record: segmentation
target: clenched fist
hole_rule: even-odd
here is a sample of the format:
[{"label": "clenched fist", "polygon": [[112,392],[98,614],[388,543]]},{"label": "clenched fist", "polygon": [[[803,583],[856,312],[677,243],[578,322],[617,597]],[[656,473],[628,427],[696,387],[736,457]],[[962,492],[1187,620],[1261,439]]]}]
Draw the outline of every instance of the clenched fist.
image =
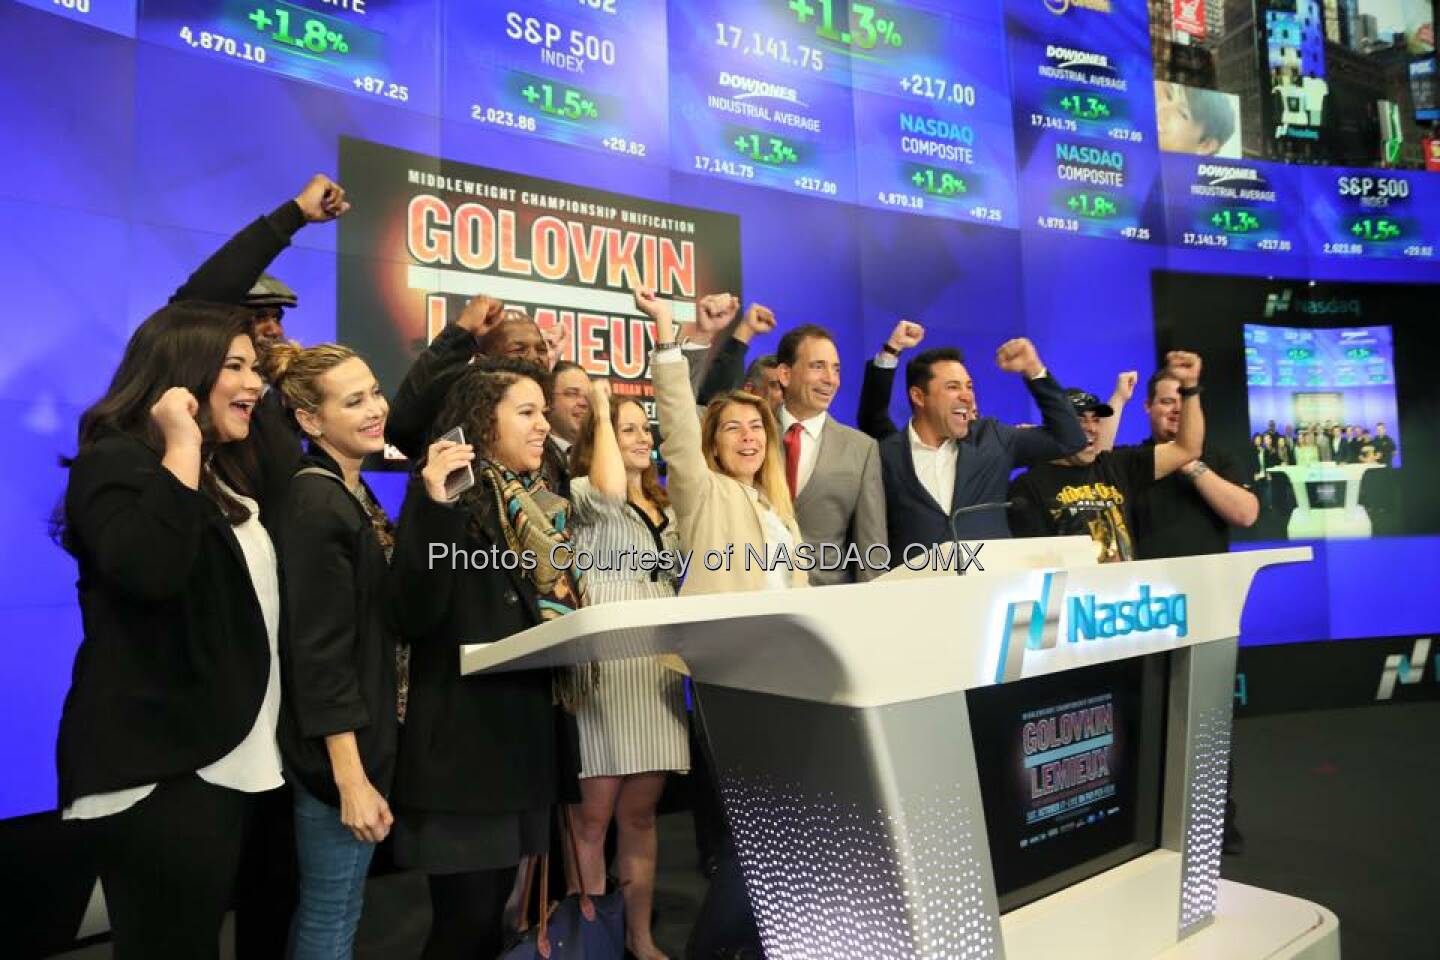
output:
[{"label": "clenched fist", "polygon": [[1169,351],[1166,356],[1167,367],[1175,376],[1183,389],[1193,388],[1198,385],[1201,372],[1201,359],[1199,355],[1189,351]]},{"label": "clenched fist", "polygon": [[327,222],[335,219],[347,212],[351,206],[345,199],[345,191],[339,184],[323,174],[317,174],[309,180],[295,200],[307,222],[314,223]]},{"label": "clenched fist", "polygon": [[1112,399],[1112,407],[1117,401],[1120,405],[1126,403],[1133,397],[1138,381],[1138,373],[1134,371],[1126,371],[1118,375]]},{"label": "clenched fist", "polygon": [[198,447],[202,444],[203,435],[196,419],[199,409],[199,402],[189,390],[181,387],[173,387],[166,390],[150,410],[151,417],[164,437],[167,448],[176,445],[191,445]]},{"label": "clenched fist", "polygon": [[746,311],[741,323],[735,332],[735,338],[747,343],[755,336],[768,334],[774,331],[776,324],[776,319],[773,312],[768,308],[759,304],[752,304]]},{"label": "clenched fist", "polygon": [[1039,375],[1044,369],[1034,345],[1029,339],[1024,337],[1008,340],[996,351],[996,361],[999,367],[1006,372],[1020,373],[1031,379]]},{"label": "clenched fist", "polygon": [[887,339],[886,343],[898,353],[906,349],[911,349],[919,345],[924,337],[924,328],[921,324],[901,319],[895,326]]},{"label": "clenched fist", "polygon": [[740,303],[738,298],[728,293],[718,293],[701,298],[697,304],[695,324],[696,331],[706,337],[712,337],[724,329],[734,318],[739,311]]},{"label": "clenched fist", "polygon": [[480,340],[500,323],[504,308],[503,301],[481,294],[472,298],[467,304],[456,321],[456,325],[466,330]]}]

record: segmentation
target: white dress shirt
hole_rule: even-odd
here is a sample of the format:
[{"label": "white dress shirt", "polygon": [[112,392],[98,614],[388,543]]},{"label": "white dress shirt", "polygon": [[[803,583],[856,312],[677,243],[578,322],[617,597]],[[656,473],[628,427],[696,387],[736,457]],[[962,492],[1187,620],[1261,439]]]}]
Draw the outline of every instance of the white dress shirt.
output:
[{"label": "white dress shirt", "polygon": [[797,420],[790,412],[786,406],[782,405],[779,414],[782,449],[785,435],[793,424],[797,423],[801,424],[800,441],[800,452],[797,470],[796,495],[803,491],[814,470],[818,457],[822,433],[827,414],[823,411],[805,420]]},{"label": "white dress shirt", "polygon": [[[251,512],[248,520],[231,527],[241,549],[261,610],[267,634],[270,662],[266,691],[255,721],[246,737],[225,756],[194,772],[209,783],[247,793],[261,792],[280,787],[284,782],[276,736],[281,695],[278,659],[278,633],[280,606],[277,559],[271,539],[259,519],[258,504],[252,499],[227,491]],[[119,813],[135,805],[152,793],[157,784],[150,784],[77,798],[62,812],[63,819],[92,819]]]},{"label": "white dress shirt", "polygon": [[920,439],[911,421],[906,427],[914,469],[921,484],[948,516],[951,512],[958,455],[958,444],[953,438],[944,440],[938,448],[929,446]]}]

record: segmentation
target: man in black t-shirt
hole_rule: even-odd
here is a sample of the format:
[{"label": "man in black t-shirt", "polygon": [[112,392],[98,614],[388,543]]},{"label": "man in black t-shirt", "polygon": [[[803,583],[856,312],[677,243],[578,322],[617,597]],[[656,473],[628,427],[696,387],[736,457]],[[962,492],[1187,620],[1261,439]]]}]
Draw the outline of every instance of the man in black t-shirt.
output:
[{"label": "man in black t-shirt", "polygon": [[[1229,552],[1230,527],[1250,527],[1259,518],[1259,499],[1246,486],[1250,471],[1221,450],[1207,444],[1200,458],[1182,466],[1175,474],[1143,492],[1134,506],[1138,555],[1141,560]],[[1180,384],[1168,369],[1161,369],[1148,380],[1145,407],[1153,433],[1144,445],[1163,444],[1174,440],[1178,434],[1181,404]]]},{"label": "man in black t-shirt", "polygon": [[1088,440],[1085,448],[1064,460],[1038,465],[1015,479],[1010,488],[1012,532],[1017,536],[1089,535],[1095,542],[1101,563],[1136,559],[1134,506],[1137,496],[1199,455],[1204,439],[1204,421],[1199,400],[1200,357],[1189,352],[1173,351],[1166,358],[1177,383],[1183,386],[1176,437],[1164,443],[1103,449],[1104,422],[1114,415],[1114,409],[1091,394],[1077,390],[1066,391]]}]

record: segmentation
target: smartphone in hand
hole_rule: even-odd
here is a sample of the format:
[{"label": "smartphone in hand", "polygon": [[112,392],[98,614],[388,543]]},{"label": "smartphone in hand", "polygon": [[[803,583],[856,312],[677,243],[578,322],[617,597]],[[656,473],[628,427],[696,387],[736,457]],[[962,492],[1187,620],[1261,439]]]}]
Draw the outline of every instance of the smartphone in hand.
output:
[{"label": "smartphone in hand", "polygon": [[[475,485],[474,471],[469,463],[464,466],[451,472],[445,479],[445,495],[448,500],[453,500]],[[458,426],[442,435],[439,439],[445,441],[449,441],[462,445],[466,443],[463,428]]]}]

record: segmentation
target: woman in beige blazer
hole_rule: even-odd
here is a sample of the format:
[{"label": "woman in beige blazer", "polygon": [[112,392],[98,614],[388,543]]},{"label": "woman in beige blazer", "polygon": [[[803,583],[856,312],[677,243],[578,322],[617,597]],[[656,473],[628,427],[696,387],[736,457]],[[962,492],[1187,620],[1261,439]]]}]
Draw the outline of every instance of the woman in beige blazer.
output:
[{"label": "woman in beige blazer", "polygon": [[[668,465],[667,489],[677,515],[683,547],[693,554],[681,595],[802,587],[809,583],[804,571],[773,562],[782,545],[791,558],[801,541],[786,483],[777,426],[768,406],[761,398],[741,391],[729,391],[710,401],[701,420],[696,420],[694,395],[683,354],[677,342],[670,304],[644,289],[635,291],[636,306],[657,324],[657,343],[651,364],[662,438],[661,452]],[[706,569],[706,555],[719,570]]]},{"label": "woman in beige blazer", "polygon": [[[716,396],[697,420],[693,389],[675,333],[670,304],[656,298],[652,290],[636,290],[636,306],[657,324],[657,343],[651,366],[662,438],[661,451],[668,465],[667,490],[678,519],[682,547],[693,554],[681,595],[807,587],[806,572],[781,565],[754,562],[755,557],[774,559],[779,546],[793,554],[801,541],[788,491],[775,418],[763,399],[738,390]],[[717,838],[711,882],[684,955],[713,957],[723,950],[759,950],[758,932],[746,896],[733,838]],[[703,750],[693,755],[692,776],[695,803],[717,807],[711,818],[721,821],[710,764]],[[706,555],[724,559],[713,572],[705,567]]]}]

